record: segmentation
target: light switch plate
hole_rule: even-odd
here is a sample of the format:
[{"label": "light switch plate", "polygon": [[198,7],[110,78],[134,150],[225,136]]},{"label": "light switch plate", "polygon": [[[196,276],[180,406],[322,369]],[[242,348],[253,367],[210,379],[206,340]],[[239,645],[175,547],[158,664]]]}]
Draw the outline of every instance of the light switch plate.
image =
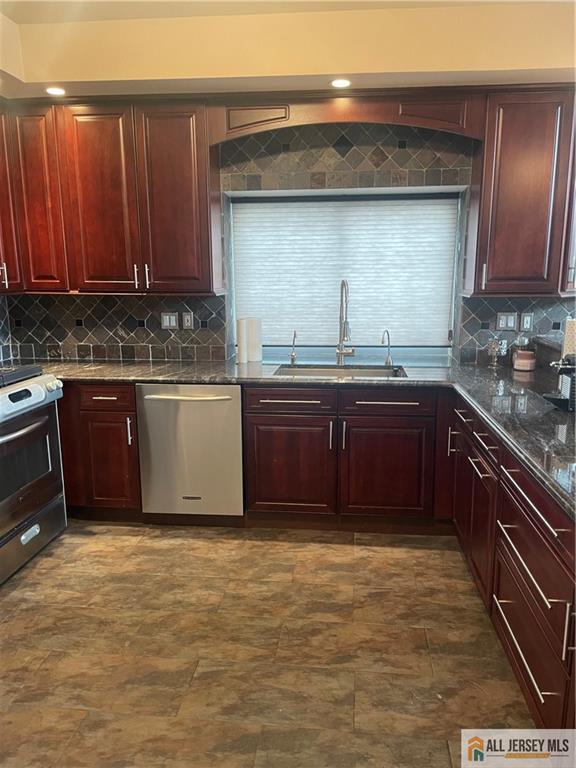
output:
[{"label": "light switch plate", "polygon": [[520,330],[524,332],[529,332],[533,330],[533,326],[534,314],[530,312],[526,312],[521,314]]},{"label": "light switch plate", "polygon": [[497,322],[496,326],[497,330],[514,331],[518,330],[518,314],[515,312],[498,312],[497,315]]},{"label": "light switch plate", "polygon": [[185,329],[193,329],[193,317],[194,317],[192,312],[182,312],[182,327]]},{"label": "light switch plate", "polygon": [[161,312],[161,325],[162,329],[174,330],[178,329],[178,312]]}]

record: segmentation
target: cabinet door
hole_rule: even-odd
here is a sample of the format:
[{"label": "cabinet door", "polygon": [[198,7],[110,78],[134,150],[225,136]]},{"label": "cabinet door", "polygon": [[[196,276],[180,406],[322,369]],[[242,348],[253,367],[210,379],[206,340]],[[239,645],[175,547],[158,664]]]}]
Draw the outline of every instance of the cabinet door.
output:
[{"label": "cabinet door", "polygon": [[59,113],[59,132],[61,151],[66,167],[66,230],[71,260],[73,287],[83,291],[125,291],[143,290],[145,276],[141,274],[137,203],[135,154],[132,107],[112,104],[108,106],[78,106],[62,107]]},{"label": "cabinet door", "polygon": [[490,605],[492,586],[492,575],[495,540],[495,508],[497,488],[497,478],[476,452],[472,451],[468,456],[468,461],[472,469],[472,502],[470,520],[468,555],[471,568],[481,595],[486,605]]},{"label": "cabinet door", "polygon": [[434,417],[350,417],[340,422],[340,509],[341,513],[400,515],[433,515],[434,443]]},{"label": "cabinet door", "polygon": [[211,241],[209,227],[209,206],[208,153],[205,112],[202,106],[189,107],[184,105],[153,105],[135,110],[138,157],[138,175],[142,246],[146,287],[155,292],[208,292],[211,288]]},{"label": "cabinet door", "polygon": [[15,215],[15,203],[10,168],[9,150],[8,148],[9,134],[8,119],[6,114],[0,112],[0,293],[12,290],[22,290],[23,284],[18,255],[18,250]]},{"label": "cabinet door", "polygon": [[473,473],[472,465],[470,461],[471,449],[467,440],[459,429],[453,440],[453,444],[455,452],[455,468],[453,510],[453,520],[458,538],[463,551],[468,554],[469,550],[471,517],[472,511]]},{"label": "cabinet door", "polygon": [[83,452],[85,452],[85,502],[86,506],[135,509],[140,507],[140,490],[139,467],[136,426],[136,417],[134,413],[118,413],[86,412],[82,411],[80,415]]},{"label": "cabinet door", "polygon": [[336,481],[337,461],[336,438],[336,420],[326,416],[306,416],[246,415],[245,420],[245,474],[247,511],[257,512],[262,511],[328,513],[336,513]]},{"label": "cabinet door", "polygon": [[497,94],[489,98],[477,278],[477,291],[489,293],[551,294],[559,291],[560,269],[563,251],[573,112],[573,96],[569,91]]},{"label": "cabinet door", "polygon": [[33,107],[19,107],[17,113],[10,115],[13,156],[14,184],[20,249],[25,288],[29,291],[68,291],[68,279],[63,228],[59,162],[56,139],[55,115],[53,107],[37,106]]},{"label": "cabinet door", "polygon": [[565,294],[572,295],[576,292],[576,168],[573,167],[573,179],[569,203],[569,218],[565,249],[561,291]]}]

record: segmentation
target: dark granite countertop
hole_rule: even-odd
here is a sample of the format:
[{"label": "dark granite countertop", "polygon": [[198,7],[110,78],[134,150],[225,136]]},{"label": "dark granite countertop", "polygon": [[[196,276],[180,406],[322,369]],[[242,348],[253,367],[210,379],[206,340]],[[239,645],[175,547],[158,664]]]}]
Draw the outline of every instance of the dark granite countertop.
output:
[{"label": "dark granite countertop", "polygon": [[275,376],[276,365],[253,363],[237,366],[234,362],[210,363],[149,363],[47,362],[42,364],[45,371],[54,373],[63,380],[158,383],[225,383],[279,385],[354,386],[428,386],[451,385],[475,407],[511,450],[532,469],[567,513],[574,519],[574,492],[576,488],[576,448],[574,415],[557,410],[540,395],[557,389],[557,378],[545,369],[530,373],[518,373],[509,368],[500,367],[495,370],[478,366],[426,367],[406,367],[407,379],[348,379]]}]

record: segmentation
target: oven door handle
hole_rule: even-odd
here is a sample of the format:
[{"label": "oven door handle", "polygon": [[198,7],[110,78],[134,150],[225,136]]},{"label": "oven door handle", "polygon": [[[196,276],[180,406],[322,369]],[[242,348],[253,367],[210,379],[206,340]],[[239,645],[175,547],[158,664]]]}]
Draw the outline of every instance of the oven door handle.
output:
[{"label": "oven door handle", "polygon": [[4,436],[0,436],[0,445],[4,445],[20,438],[35,431],[45,424],[48,420],[48,417],[43,417],[42,419],[14,432]]}]

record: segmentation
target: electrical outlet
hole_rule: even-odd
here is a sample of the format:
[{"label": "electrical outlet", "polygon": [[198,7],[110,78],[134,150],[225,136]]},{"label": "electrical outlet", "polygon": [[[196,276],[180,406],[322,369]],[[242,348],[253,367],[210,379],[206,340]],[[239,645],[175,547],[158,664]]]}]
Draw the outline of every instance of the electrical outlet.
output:
[{"label": "electrical outlet", "polygon": [[497,322],[496,326],[497,330],[509,331],[513,331],[517,330],[518,318],[518,314],[514,312],[498,312],[497,315]]},{"label": "electrical outlet", "polygon": [[532,331],[533,325],[534,314],[530,312],[521,314],[521,319],[520,330],[527,332]]},{"label": "electrical outlet", "polygon": [[161,312],[161,325],[162,329],[174,330],[178,329],[178,312]]},{"label": "electrical outlet", "polygon": [[182,327],[185,329],[193,329],[193,317],[194,317],[192,312],[183,312],[182,315]]}]

